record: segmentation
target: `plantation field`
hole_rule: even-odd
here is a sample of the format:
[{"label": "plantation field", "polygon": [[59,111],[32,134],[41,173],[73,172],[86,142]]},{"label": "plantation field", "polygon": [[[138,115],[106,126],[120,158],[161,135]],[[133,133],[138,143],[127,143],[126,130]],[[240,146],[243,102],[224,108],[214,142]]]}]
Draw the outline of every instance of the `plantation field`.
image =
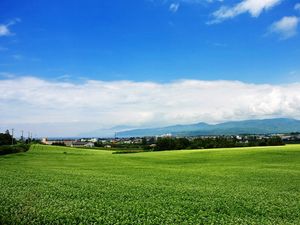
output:
[{"label": "plantation field", "polygon": [[300,145],[292,145],[276,147],[233,149],[172,151],[129,154],[113,154],[109,151],[78,149],[36,145],[29,152],[0,156],[0,224],[300,224]]}]

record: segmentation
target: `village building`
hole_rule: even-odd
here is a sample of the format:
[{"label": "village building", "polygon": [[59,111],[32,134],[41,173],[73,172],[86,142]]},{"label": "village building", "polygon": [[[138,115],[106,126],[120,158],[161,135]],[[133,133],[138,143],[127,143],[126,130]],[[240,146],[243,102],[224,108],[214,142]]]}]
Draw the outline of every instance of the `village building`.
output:
[{"label": "village building", "polygon": [[76,141],[78,142],[73,142],[71,145],[71,147],[86,147],[90,148],[94,147],[94,143],[92,142],[82,142]]}]

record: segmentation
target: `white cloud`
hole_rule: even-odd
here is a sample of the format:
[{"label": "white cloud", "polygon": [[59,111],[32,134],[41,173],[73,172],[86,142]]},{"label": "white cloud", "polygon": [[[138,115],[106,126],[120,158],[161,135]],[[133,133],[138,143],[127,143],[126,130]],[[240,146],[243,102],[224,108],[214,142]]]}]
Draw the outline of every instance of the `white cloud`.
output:
[{"label": "white cloud", "polygon": [[11,33],[7,25],[1,24],[0,25],[0,37],[3,36],[10,36],[11,34]]},{"label": "white cloud", "polygon": [[178,10],[180,6],[180,4],[178,3],[172,3],[169,8],[170,11],[174,13],[176,13]]},{"label": "white cloud", "polygon": [[245,13],[249,13],[253,17],[258,17],[262,12],[270,9],[275,6],[279,4],[283,0],[244,0],[231,7],[223,6],[212,14],[214,18],[212,21],[208,22],[208,24],[212,24],[221,22],[225,20],[233,18],[241,14]]},{"label": "white cloud", "polygon": [[298,11],[300,11],[300,3],[296,3],[298,4],[295,4],[294,9]]},{"label": "white cloud", "polygon": [[271,33],[275,33],[279,35],[281,39],[287,39],[292,37],[296,35],[297,33],[297,29],[299,22],[300,21],[298,17],[294,16],[289,16],[291,17],[284,17],[278,21],[275,22],[270,26],[269,31]]},{"label": "white cloud", "polygon": [[239,120],[253,118],[288,117],[300,118],[300,83],[285,85],[262,85],[250,84],[234,81],[215,81],[185,80],[162,84],[150,82],[117,81],[111,82],[90,80],[80,84],[74,84],[66,82],[51,82],[32,77],[24,77],[0,80],[0,121],[1,127],[7,126],[16,128],[18,124],[34,124],[39,127],[38,134],[43,135],[73,135],[98,128],[106,128],[119,125],[142,126],[161,126],[173,124],[182,124],[200,122],[220,122],[230,120]]},{"label": "white cloud", "polygon": [[0,37],[3,36],[10,36],[14,34],[10,31],[9,27],[21,21],[19,18],[18,18],[11,20],[9,23],[5,24],[0,24]]}]

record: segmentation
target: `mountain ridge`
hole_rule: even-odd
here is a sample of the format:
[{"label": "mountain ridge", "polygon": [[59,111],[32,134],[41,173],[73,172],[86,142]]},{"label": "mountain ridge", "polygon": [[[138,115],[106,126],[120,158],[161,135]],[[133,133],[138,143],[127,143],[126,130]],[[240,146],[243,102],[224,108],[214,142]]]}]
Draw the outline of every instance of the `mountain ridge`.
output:
[{"label": "mountain ridge", "polygon": [[210,124],[202,122],[193,124],[181,125],[177,125],[164,127],[152,128],[136,129],[118,132],[117,133],[117,137],[132,137],[153,136],[157,136],[165,134],[171,134],[175,136],[186,136],[209,135],[227,135],[250,134],[260,134],[281,133],[300,132],[300,120],[293,119],[289,118],[275,118],[273,119],[257,119],[253,120],[233,121],[216,124]]}]

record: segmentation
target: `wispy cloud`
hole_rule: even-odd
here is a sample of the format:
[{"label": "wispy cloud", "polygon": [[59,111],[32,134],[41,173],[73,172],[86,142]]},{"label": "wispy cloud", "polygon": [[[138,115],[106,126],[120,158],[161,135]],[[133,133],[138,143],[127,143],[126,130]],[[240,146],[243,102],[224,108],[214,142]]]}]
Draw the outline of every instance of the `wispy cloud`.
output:
[{"label": "wispy cloud", "polygon": [[215,18],[207,23],[212,24],[219,23],[225,20],[234,18],[235,17],[239,15],[244,13],[248,13],[253,17],[257,17],[264,11],[268,10],[282,2],[282,0],[244,0],[231,7],[225,6],[223,6],[211,15]]},{"label": "wispy cloud", "polygon": [[279,35],[280,37],[280,39],[284,40],[292,37],[296,35],[297,33],[297,29],[299,22],[300,21],[298,17],[294,16],[289,16],[291,17],[284,17],[278,21],[274,22],[270,27],[269,29],[269,33],[274,33]]},{"label": "wispy cloud", "polygon": [[210,3],[219,2],[223,2],[223,0],[178,0],[178,2],[193,4],[197,4]]},{"label": "wispy cloud", "polygon": [[56,77],[55,80],[59,81],[63,81],[67,82],[71,81],[72,76],[69,74],[63,74],[63,75]]},{"label": "wispy cloud", "polygon": [[8,49],[8,48],[0,46],[0,52],[3,51],[7,51]]},{"label": "wispy cloud", "polygon": [[0,72],[0,77],[6,78],[9,79],[15,78],[15,75],[13,73],[5,72]]},{"label": "wispy cloud", "polygon": [[23,56],[19,54],[13,54],[11,57],[16,60],[22,60],[23,58]]},{"label": "wispy cloud", "polygon": [[13,34],[10,30],[10,26],[11,26],[21,21],[19,18],[15,18],[17,19],[14,19],[5,24],[0,24],[0,37],[3,36],[10,36],[14,34],[14,32]]},{"label": "wispy cloud", "polygon": [[[217,122],[252,118],[291,117],[300,118],[300,83],[285,85],[260,85],[250,84],[234,81],[217,81],[183,80],[164,84],[148,82],[114,81],[110,82],[90,80],[80,84],[73,84],[69,82],[51,82],[32,77],[24,77],[0,80],[0,124],[9,124],[32,123],[41,125],[46,124],[56,124],[69,123],[68,127],[76,126],[76,132],[87,127],[83,124],[101,124],[101,127],[110,127],[120,125],[143,126],[161,126],[170,124],[203,122]],[[76,135],[70,131],[64,135]],[[60,135],[65,129],[60,127]],[[51,132],[45,128],[44,133]]]},{"label": "wispy cloud", "polygon": [[298,11],[300,11],[300,3],[296,3],[298,4],[295,4],[294,9]]},{"label": "wispy cloud", "polygon": [[178,3],[173,3],[169,6],[169,10],[174,13],[176,13],[178,10],[180,6],[180,4]]}]

